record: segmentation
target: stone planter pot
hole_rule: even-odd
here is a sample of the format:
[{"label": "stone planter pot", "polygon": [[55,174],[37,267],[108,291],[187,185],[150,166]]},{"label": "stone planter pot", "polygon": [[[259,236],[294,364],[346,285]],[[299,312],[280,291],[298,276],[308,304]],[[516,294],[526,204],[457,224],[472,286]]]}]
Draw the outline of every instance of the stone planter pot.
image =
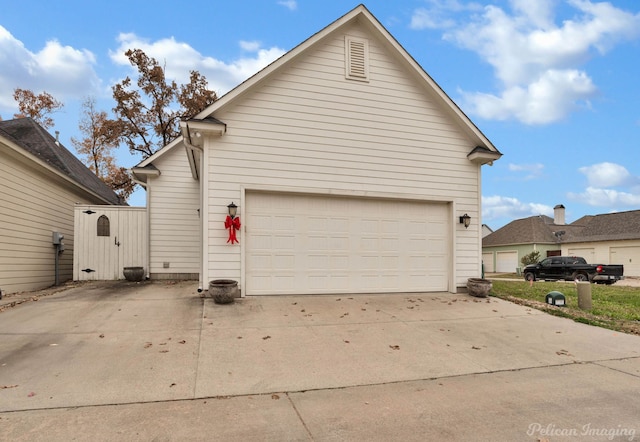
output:
[{"label": "stone planter pot", "polygon": [[214,280],[209,283],[209,288],[208,292],[209,296],[213,298],[215,303],[220,304],[226,304],[233,303],[236,297],[239,297],[238,281],[233,280],[221,279],[219,280]]},{"label": "stone planter pot", "polygon": [[145,275],[144,268],[142,267],[124,267],[123,272],[124,276],[127,281],[135,282],[139,282],[143,280]]},{"label": "stone planter pot", "polygon": [[492,282],[489,280],[481,278],[468,278],[467,284],[468,294],[475,297],[488,297],[490,292],[492,288]]}]

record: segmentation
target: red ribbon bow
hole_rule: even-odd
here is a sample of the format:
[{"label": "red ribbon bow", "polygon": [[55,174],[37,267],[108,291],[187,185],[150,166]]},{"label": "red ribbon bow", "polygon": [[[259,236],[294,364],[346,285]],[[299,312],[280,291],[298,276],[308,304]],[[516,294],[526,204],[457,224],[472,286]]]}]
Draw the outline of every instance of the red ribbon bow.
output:
[{"label": "red ribbon bow", "polygon": [[231,242],[231,244],[238,243],[237,237],[235,232],[240,229],[241,225],[240,220],[238,217],[233,218],[229,215],[227,215],[224,225],[225,225],[225,229],[229,229],[229,237],[227,243]]}]

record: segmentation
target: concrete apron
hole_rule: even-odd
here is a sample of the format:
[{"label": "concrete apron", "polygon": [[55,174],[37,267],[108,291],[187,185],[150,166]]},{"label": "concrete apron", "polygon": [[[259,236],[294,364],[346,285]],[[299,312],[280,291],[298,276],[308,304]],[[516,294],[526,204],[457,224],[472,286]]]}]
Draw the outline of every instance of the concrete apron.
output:
[{"label": "concrete apron", "polygon": [[[466,295],[432,294],[255,297],[242,299],[231,305],[218,305],[199,296],[191,283],[93,283],[77,287],[0,312],[0,412],[0,438],[61,439],[69,435],[59,424],[70,419],[67,407],[83,407],[73,411],[73,431],[114,436],[131,431],[144,438],[171,434],[171,438],[194,437],[198,430],[236,437],[262,435],[262,439],[371,440],[442,438],[513,438],[554,436],[553,432],[614,428],[638,431],[637,411],[640,407],[640,338],[572,322],[496,299],[476,299]],[[488,426],[487,414],[495,416]]]}]

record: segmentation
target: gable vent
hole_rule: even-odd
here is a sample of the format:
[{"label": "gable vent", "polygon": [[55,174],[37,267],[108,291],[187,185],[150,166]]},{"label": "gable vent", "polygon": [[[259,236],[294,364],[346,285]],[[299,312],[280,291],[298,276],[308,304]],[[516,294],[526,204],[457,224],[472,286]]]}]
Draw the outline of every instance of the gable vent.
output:
[{"label": "gable vent", "polygon": [[346,36],[345,39],[346,78],[354,80],[367,81],[369,80],[369,71],[368,42],[367,40]]}]

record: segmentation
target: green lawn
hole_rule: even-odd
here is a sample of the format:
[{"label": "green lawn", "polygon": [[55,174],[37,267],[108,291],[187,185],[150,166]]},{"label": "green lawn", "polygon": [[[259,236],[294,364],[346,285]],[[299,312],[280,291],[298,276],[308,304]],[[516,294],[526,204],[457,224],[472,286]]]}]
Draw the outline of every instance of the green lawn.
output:
[{"label": "green lawn", "polygon": [[[614,285],[603,285],[591,284],[592,302],[592,311],[585,311],[578,308],[577,286],[571,282],[535,282],[532,286],[526,281],[508,281],[497,279],[492,279],[493,285],[491,295],[496,297],[543,310],[551,314],[570,318],[576,321],[586,323],[629,333],[640,334],[640,288]],[[565,295],[567,307],[558,307],[546,304],[545,299],[547,294],[552,291],[558,291]]]}]

